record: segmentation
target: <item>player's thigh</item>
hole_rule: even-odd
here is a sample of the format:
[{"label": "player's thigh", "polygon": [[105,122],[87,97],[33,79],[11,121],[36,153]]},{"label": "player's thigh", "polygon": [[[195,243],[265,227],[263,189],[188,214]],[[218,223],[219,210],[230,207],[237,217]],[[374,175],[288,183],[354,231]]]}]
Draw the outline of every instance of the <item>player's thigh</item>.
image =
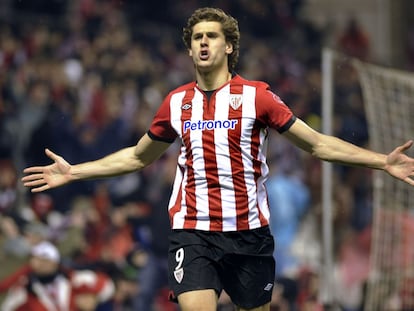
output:
[{"label": "player's thigh", "polygon": [[217,305],[218,297],[214,289],[205,289],[201,290],[197,290],[185,292],[179,295],[178,296],[178,302],[180,307],[182,311],[216,311]]},{"label": "player's thigh", "polygon": [[254,256],[232,255],[225,258],[227,262],[223,265],[222,276],[222,281],[224,285],[224,290],[227,292],[234,304],[243,310],[268,310],[265,306],[271,302],[272,290],[274,283],[274,270],[275,264],[274,259],[271,255],[265,256]]},{"label": "player's thigh", "polygon": [[176,297],[184,293],[206,289],[212,289],[216,293],[220,293],[222,289],[219,273],[217,266],[217,261],[215,253],[203,239],[199,237],[197,232],[175,231],[170,237],[170,246],[168,255],[169,267],[169,282],[170,288]]},{"label": "player's thigh", "polygon": [[239,311],[269,311],[270,309],[270,303],[266,303],[266,304],[259,307],[251,308],[252,309],[247,309],[239,307],[236,306],[236,310]]}]

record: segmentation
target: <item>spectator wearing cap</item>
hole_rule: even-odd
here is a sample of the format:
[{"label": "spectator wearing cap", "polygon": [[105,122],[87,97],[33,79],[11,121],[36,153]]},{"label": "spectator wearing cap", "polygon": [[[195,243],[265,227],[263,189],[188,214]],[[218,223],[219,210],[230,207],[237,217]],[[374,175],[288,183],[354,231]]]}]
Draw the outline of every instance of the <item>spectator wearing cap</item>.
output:
[{"label": "spectator wearing cap", "polygon": [[4,281],[0,283],[0,289],[8,287],[8,293],[1,307],[1,311],[91,311],[96,310],[99,304],[103,303],[111,298],[114,292],[114,285],[110,278],[104,274],[88,270],[72,270],[63,268],[60,263],[60,254],[56,247],[50,242],[43,241],[33,247],[28,265],[23,267]]}]

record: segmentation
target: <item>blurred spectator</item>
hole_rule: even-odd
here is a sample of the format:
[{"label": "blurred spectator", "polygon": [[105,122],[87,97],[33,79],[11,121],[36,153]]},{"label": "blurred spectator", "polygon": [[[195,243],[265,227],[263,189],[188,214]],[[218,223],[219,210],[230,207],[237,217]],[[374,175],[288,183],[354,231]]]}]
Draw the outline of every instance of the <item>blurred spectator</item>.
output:
[{"label": "blurred spectator", "polygon": [[55,309],[90,311],[96,310],[98,306],[111,298],[114,292],[114,286],[109,277],[99,272],[85,271],[67,270],[60,265],[60,254],[56,247],[50,243],[45,241],[39,243],[32,248],[30,260],[28,265],[23,267],[0,284],[0,288],[4,290],[8,288],[8,294],[2,305],[2,310],[6,311],[19,310],[30,310],[37,311]]},{"label": "blurred spectator", "polygon": [[[151,178],[147,178],[146,188],[147,192],[145,198],[150,205],[147,213],[143,213],[141,209],[129,209],[128,221],[134,227],[134,237],[138,247],[131,252],[129,256],[130,262],[139,270],[137,276],[137,281],[139,288],[138,293],[134,300],[134,310],[151,310],[157,304],[162,304],[162,310],[168,311],[172,311],[176,310],[177,306],[167,301],[168,295],[168,280],[167,276],[168,268],[168,238],[170,231],[170,222],[167,209],[171,187],[171,181],[174,176],[174,166],[170,162],[175,161],[175,157],[167,157],[162,158],[166,163],[162,168],[162,172],[151,172],[151,167],[147,173]],[[171,146],[170,153],[176,153],[175,148]]]},{"label": "blurred spectator", "polygon": [[358,21],[356,17],[351,16],[348,20],[342,32],[339,36],[338,40],[338,44],[339,50],[349,56],[358,58],[365,61],[369,60],[370,56],[370,41],[368,35]]},{"label": "blurred spectator", "polygon": [[272,311],[297,311],[297,306],[296,302],[299,288],[297,280],[295,279],[283,277],[280,277],[276,279],[275,285],[273,290],[273,294],[270,309]]},{"label": "blurred spectator", "polygon": [[11,160],[2,160],[0,163],[0,173],[1,171],[0,178],[0,214],[6,214],[12,212],[12,209],[16,206],[17,200],[17,192],[16,188],[17,184],[17,173],[13,164]]},{"label": "blurred spectator", "polygon": [[369,226],[361,232],[355,232],[351,230],[344,235],[343,241],[338,252],[338,258],[334,273],[333,279],[335,284],[335,296],[342,307],[344,311],[362,311],[363,299],[364,290],[363,289],[368,279],[371,238],[371,228]]},{"label": "blurred spectator", "polygon": [[275,249],[274,256],[276,260],[276,277],[286,277],[294,275],[299,268],[299,264],[298,259],[291,253],[291,246],[299,230],[301,221],[310,206],[310,195],[309,190],[301,178],[300,160],[300,152],[297,148],[292,147],[280,138],[278,144],[279,150],[273,150],[276,154],[270,161],[271,174],[266,184],[271,212],[270,225],[272,233],[275,239]]},{"label": "blurred spectator", "polygon": [[298,311],[323,311],[324,307],[319,300],[320,278],[318,274],[311,270],[305,268],[298,274],[298,286],[297,305]]}]

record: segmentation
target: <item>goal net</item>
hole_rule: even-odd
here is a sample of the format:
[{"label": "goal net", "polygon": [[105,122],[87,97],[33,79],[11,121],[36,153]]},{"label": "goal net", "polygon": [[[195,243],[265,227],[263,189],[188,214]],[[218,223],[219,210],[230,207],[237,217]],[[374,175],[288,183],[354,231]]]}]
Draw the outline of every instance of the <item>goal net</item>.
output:
[{"label": "goal net", "polygon": [[[372,180],[372,225],[369,270],[364,294],[364,311],[383,311],[414,310],[414,191],[412,187],[403,182],[391,177],[383,171],[374,170]],[[367,63],[346,57],[338,53],[331,51],[332,55],[331,60],[334,73],[330,75],[332,85],[336,84],[336,80],[349,79],[335,72],[344,66],[352,69],[361,91],[361,98],[367,124],[368,136],[368,148],[387,154],[397,146],[414,137],[414,74]],[[412,148],[407,152],[410,156],[414,155]]]},{"label": "goal net", "polygon": [[[371,260],[364,311],[394,310],[414,310],[414,189],[405,183],[390,177],[382,171],[374,171],[373,184],[373,201],[374,211],[371,253]],[[414,137],[414,74],[382,67],[353,60],[354,66],[357,70],[361,83],[364,105],[367,118],[370,144],[375,150],[387,153],[400,144]],[[414,155],[410,149],[410,156]]]}]

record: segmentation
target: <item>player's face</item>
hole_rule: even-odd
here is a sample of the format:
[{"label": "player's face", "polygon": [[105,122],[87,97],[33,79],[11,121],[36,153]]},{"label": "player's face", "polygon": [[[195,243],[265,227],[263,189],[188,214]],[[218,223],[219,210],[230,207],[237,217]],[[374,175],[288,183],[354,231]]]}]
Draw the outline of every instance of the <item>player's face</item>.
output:
[{"label": "player's face", "polygon": [[191,40],[191,49],[189,50],[189,54],[192,58],[197,69],[201,71],[210,71],[219,68],[224,68],[228,71],[228,55],[232,53],[233,49],[231,44],[226,42],[224,34],[223,34],[221,25],[219,22],[211,21],[203,21],[193,26],[193,32]]}]

